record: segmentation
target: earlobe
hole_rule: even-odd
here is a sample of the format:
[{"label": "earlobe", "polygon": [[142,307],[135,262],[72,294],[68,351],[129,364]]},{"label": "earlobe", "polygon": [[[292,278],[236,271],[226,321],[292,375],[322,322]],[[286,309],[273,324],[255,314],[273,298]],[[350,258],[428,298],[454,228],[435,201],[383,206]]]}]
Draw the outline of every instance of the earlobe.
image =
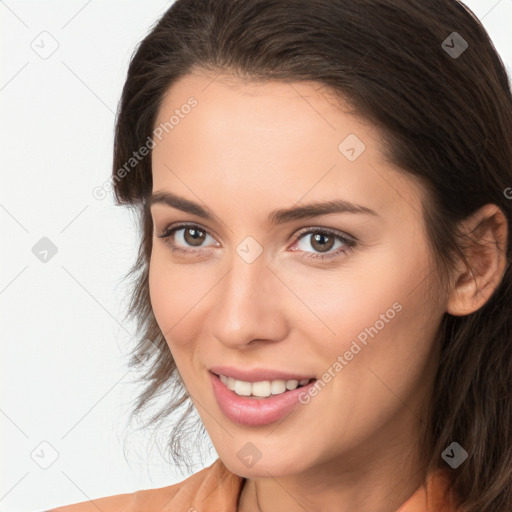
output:
[{"label": "earlobe", "polygon": [[463,316],[474,312],[480,308],[487,302],[501,282],[508,264],[506,256],[508,229],[507,219],[501,209],[496,204],[487,204],[478,210],[462,223],[462,231],[466,234],[463,251],[469,267],[461,259],[455,270],[447,306],[447,313],[456,316]]}]

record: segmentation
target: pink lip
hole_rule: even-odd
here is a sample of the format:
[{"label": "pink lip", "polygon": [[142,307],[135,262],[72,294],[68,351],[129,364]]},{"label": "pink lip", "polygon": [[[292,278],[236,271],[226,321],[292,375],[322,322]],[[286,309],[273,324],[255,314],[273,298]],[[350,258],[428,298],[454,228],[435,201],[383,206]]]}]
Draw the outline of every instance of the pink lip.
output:
[{"label": "pink lip", "polygon": [[309,380],[316,377],[311,375],[297,374],[268,369],[256,368],[249,370],[243,370],[227,366],[216,366],[210,368],[210,372],[219,375],[235,378],[235,379],[247,382],[259,382],[269,380],[286,380],[284,381],[293,380]]},{"label": "pink lip", "polygon": [[210,378],[214,394],[218,404],[223,413],[232,421],[247,426],[259,426],[269,424],[282,418],[291,412],[299,403],[299,396],[303,393],[307,393],[309,388],[315,384],[315,380],[306,385],[299,388],[276,395],[271,395],[266,398],[253,398],[240,396],[223,384],[218,376],[210,372]]}]

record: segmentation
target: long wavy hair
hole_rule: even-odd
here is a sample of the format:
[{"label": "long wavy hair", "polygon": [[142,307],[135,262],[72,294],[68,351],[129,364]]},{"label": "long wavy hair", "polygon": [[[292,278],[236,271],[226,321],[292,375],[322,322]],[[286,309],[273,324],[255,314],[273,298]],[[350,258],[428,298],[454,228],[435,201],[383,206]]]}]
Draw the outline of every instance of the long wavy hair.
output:
[{"label": "long wavy hair", "polygon": [[[429,195],[423,210],[430,245],[442,280],[458,257],[464,257],[464,242],[457,225],[486,203],[498,204],[512,226],[512,101],[509,76],[484,27],[467,7],[456,0],[176,0],[151,29],[132,55],[117,114],[112,178],[116,203],[135,209],[141,235],[138,256],[129,273],[133,287],[127,318],[135,318],[138,331],[129,366],[142,374],[143,390],[137,398],[131,417],[141,415],[159,397],[165,396],[165,404],[147,418],[146,426],[159,424],[181,409],[167,440],[168,451],[178,465],[187,459],[182,443],[190,431],[205,433],[204,426],[186,423],[194,409],[151,307],[148,282],[153,226],[147,200],[152,191],[151,155],[136,159],[132,156],[154,136],[156,114],[166,92],[180,78],[197,69],[226,74],[250,80],[312,81],[322,83],[353,109],[356,114],[376,125],[385,140],[385,157],[402,171],[420,177]],[[480,309],[463,317],[445,314],[439,326],[441,356],[420,447],[427,472],[446,466],[441,453],[455,440],[470,454],[466,461],[451,471],[453,487],[465,512],[512,512],[512,332],[511,269],[508,264],[501,282],[489,300]],[[506,256],[510,262],[511,240],[508,236]]]}]

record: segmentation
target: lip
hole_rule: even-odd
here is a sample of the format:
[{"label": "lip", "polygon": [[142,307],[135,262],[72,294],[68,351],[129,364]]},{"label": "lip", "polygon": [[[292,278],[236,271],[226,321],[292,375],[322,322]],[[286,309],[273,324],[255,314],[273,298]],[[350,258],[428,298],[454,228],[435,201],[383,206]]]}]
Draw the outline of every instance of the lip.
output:
[{"label": "lip", "polygon": [[303,392],[307,393],[309,388],[315,384],[316,379],[306,385],[299,388],[276,395],[272,395],[266,398],[252,398],[239,396],[225,385],[216,374],[210,371],[209,374],[215,398],[221,410],[227,418],[236,423],[247,426],[259,426],[266,425],[279,420],[289,414],[299,403],[299,397]]},{"label": "lip", "polygon": [[312,375],[289,373],[277,370],[258,368],[243,370],[228,366],[216,366],[210,368],[210,372],[219,375],[235,378],[235,379],[252,383],[270,380],[298,380],[309,380],[316,377]]}]

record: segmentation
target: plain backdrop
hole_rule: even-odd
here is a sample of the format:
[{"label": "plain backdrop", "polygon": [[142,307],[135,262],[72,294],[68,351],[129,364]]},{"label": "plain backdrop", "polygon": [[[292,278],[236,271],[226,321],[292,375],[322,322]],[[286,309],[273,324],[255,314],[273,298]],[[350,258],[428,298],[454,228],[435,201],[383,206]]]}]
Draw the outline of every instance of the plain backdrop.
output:
[{"label": "plain backdrop", "polygon": [[[129,286],[122,280],[136,257],[138,228],[129,210],[115,206],[110,192],[102,199],[96,199],[91,192],[110,178],[115,113],[131,54],[137,44],[172,2],[161,0],[128,1],[94,0],[38,1],[0,0],[0,145],[0,223],[1,235],[0,293],[1,351],[0,440],[0,511],[29,512],[135,490],[169,485],[188,477],[166,461],[158,444],[149,441],[149,433],[130,430],[127,424],[131,404],[138,389],[127,366],[127,353],[134,340],[134,326],[125,320]],[[511,75],[512,63],[512,0],[473,0],[465,2],[485,25]],[[214,449],[193,472],[216,459]]]}]

